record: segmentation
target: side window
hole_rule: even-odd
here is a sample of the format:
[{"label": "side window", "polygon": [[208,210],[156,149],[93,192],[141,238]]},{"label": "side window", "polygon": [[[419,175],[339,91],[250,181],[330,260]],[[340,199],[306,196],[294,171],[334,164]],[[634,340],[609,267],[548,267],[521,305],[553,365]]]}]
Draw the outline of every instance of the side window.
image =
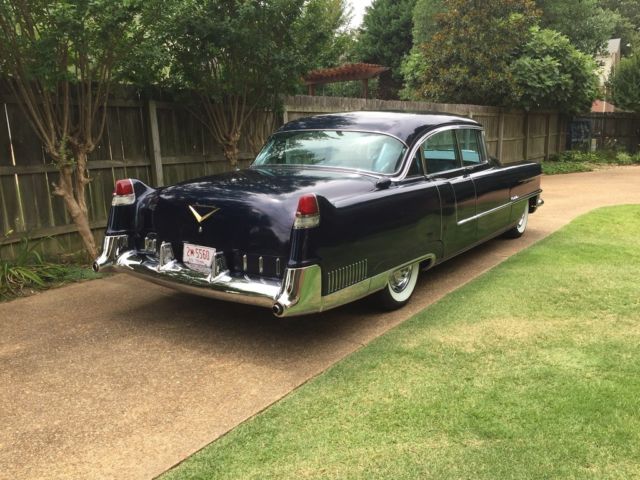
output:
[{"label": "side window", "polygon": [[408,171],[407,176],[408,177],[420,176],[424,175],[422,160],[422,150],[423,149],[419,148],[411,161],[411,164]]},{"label": "side window", "polygon": [[422,147],[427,171],[427,175],[457,168],[461,166],[456,145],[455,135],[453,130],[447,130],[433,135],[426,140]]},{"label": "side window", "polygon": [[482,140],[480,136],[481,131],[474,129],[458,129],[456,133],[462,159],[463,166],[473,166],[484,162],[484,154],[482,146]]}]

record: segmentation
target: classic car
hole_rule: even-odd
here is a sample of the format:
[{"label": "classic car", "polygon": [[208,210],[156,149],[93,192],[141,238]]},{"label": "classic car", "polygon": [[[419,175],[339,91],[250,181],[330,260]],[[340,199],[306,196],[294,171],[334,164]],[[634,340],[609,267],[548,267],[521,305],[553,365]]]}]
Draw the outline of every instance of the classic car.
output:
[{"label": "classic car", "polygon": [[117,180],[101,256],[93,263],[96,270],[108,269],[128,273],[175,289],[229,301],[270,307],[276,316],[292,316],[324,311],[375,293],[382,308],[393,309],[403,306],[413,294],[419,273],[496,236],[520,237],[526,230],[529,215],[541,205],[540,164],[529,162],[503,165],[488,155],[482,126],[471,119],[452,115],[378,112],[353,112],[302,118],[285,124],[269,138],[250,168],[201,178],[154,190],[137,179]]}]

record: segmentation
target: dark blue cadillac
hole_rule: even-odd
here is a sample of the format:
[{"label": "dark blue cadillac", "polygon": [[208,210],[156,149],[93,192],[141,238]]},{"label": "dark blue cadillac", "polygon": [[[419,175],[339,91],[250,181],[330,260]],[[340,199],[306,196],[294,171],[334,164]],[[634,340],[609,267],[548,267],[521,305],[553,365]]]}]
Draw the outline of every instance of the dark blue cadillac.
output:
[{"label": "dark blue cadillac", "polygon": [[320,312],[375,293],[383,307],[391,309],[404,305],[412,295],[419,273],[497,235],[520,237],[525,231],[529,214],[541,205],[540,165],[528,162],[503,165],[488,156],[481,126],[471,119],[449,115],[370,112],[358,112],[310,117],[289,122],[272,135],[250,168],[154,189],[135,179],[117,180],[102,253],[93,268],[124,272],[176,289],[219,299],[269,307],[277,317]]}]

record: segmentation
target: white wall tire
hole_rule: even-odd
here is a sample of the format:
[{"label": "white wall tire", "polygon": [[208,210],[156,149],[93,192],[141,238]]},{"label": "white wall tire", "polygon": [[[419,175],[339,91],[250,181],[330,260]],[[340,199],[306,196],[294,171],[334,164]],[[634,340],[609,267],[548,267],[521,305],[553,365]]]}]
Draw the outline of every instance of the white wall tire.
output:
[{"label": "white wall tire", "polygon": [[382,307],[386,310],[394,310],[402,307],[407,303],[414,292],[420,270],[419,265],[419,261],[415,263],[394,271],[390,275],[387,283],[384,289],[377,293]]},{"label": "white wall tire", "polygon": [[524,210],[517,223],[513,228],[509,230],[505,233],[505,237],[510,238],[518,238],[522,236],[525,232],[528,224],[529,208],[529,204],[527,201],[524,206]]}]

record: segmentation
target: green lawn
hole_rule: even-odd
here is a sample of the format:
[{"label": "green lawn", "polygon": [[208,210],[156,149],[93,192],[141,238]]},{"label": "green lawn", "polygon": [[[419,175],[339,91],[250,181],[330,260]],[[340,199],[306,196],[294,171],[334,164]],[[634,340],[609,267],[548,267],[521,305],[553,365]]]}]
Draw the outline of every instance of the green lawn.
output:
[{"label": "green lawn", "polygon": [[162,479],[195,478],[273,479],[294,478],[401,478],[470,479],[541,478],[640,478],[640,205],[601,209],[581,218],[559,232],[510,259],[370,344],[170,471]]}]

